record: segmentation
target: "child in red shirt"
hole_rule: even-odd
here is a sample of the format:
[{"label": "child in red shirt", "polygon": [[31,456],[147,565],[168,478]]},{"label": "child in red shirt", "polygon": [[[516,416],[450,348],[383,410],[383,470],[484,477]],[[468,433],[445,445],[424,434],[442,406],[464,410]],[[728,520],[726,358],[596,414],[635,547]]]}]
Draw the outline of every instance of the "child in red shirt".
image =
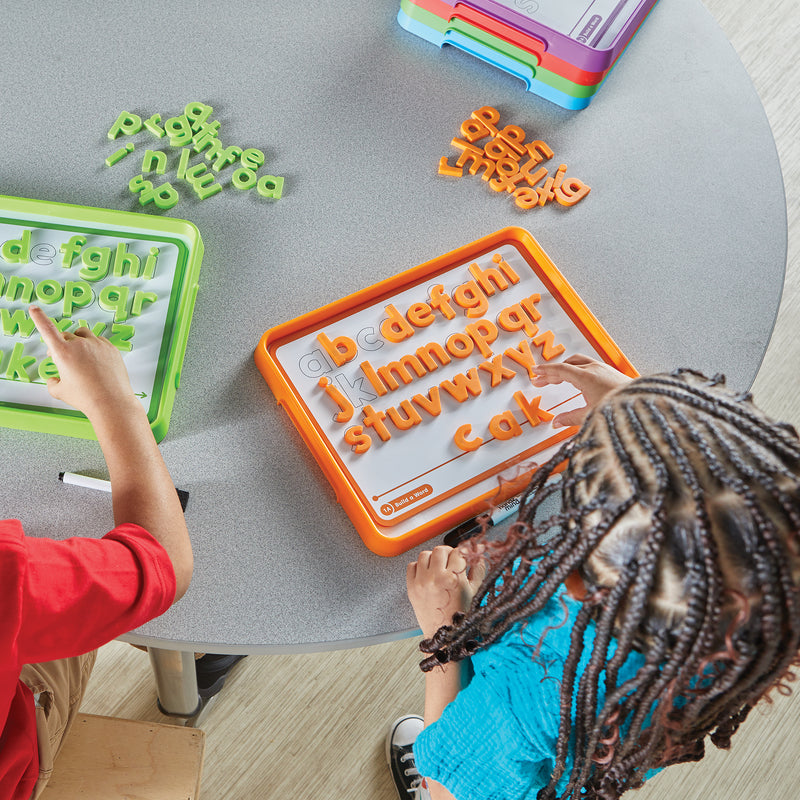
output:
[{"label": "child in red shirt", "polygon": [[31,306],[30,313],[61,376],[47,381],[51,395],[83,412],[92,423],[110,472],[115,529],[99,539],[79,536],[61,541],[25,536],[19,520],[0,520],[0,750],[0,800],[26,800],[38,797],[46,783],[52,763],[78,705],[97,647],[161,614],[187,591],[193,566],[191,547],[180,502],[154,439],[143,407],[134,395],[121,356],[114,346],[86,328],[62,334],[40,309]]}]

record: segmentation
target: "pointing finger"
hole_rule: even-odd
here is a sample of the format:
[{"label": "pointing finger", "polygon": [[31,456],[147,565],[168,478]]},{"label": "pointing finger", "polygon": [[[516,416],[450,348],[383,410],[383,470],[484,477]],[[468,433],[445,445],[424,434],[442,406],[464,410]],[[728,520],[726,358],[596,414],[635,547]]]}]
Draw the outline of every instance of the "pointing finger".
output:
[{"label": "pointing finger", "polygon": [[581,426],[587,415],[589,410],[587,406],[584,406],[558,415],[550,422],[554,428]]},{"label": "pointing finger", "polygon": [[57,348],[64,340],[63,336],[50,318],[37,306],[29,306],[29,314],[46,345],[50,349]]},{"label": "pointing finger", "polygon": [[580,367],[566,362],[537,365],[534,369],[536,377],[531,381],[535,386],[542,387],[548,385],[552,385],[559,384],[565,381],[572,383]]}]

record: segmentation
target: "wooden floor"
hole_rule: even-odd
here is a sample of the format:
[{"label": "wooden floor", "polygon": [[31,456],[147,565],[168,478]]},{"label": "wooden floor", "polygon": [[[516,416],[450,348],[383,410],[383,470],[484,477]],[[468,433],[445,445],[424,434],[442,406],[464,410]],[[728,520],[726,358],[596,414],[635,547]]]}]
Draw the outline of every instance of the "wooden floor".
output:
[{"label": "wooden floor", "polygon": [[[362,649],[310,655],[249,657],[237,669],[202,726],[207,735],[202,800],[285,798],[396,800],[384,763],[383,742],[386,725],[400,713],[421,713],[423,693],[414,639]],[[776,329],[753,390],[758,403],[770,413],[792,422],[800,431],[800,400],[797,375],[800,364],[800,132],[798,60],[800,53],[800,13],[796,0],[706,0],[706,5],[721,25],[752,77],[771,123],[784,173],[789,221],[789,249],[787,281]],[[641,800],[725,798],[731,800],[795,800],[800,772],[800,688],[796,695],[754,714],[736,737],[730,753],[712,752],[701,764],[671,768],[655,778],[636,795]],[[152,721],[167,721],[155,708],[155,693],[146,655],[123,643],[111,643],[102,650],[82,711]],[[742,152],[742,203],[757,195],[760,177],[747,171],[747,152]]]}]

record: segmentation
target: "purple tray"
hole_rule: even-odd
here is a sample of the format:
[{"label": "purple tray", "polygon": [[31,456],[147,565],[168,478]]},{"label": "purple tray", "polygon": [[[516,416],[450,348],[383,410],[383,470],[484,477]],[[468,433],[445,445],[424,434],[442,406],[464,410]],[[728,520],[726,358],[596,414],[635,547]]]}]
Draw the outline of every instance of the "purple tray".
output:
[{"label": "purple tray", "polygon": [[450,6],[466,5],[515,27],[524,33],[543,41],[547,51],[580,69],[592,72],[603,72],[611,67],[658,0],[442,0]]}]

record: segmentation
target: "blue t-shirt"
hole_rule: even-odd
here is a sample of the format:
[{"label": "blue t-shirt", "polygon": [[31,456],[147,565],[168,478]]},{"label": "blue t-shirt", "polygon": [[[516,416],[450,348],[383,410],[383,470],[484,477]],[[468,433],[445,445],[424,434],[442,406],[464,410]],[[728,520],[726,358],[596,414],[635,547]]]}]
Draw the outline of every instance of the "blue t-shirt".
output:
[{"label": "blue t-shirt", "polygon": [[[558,735],[561,680],[570,645],[570,635],[581,604],[570,597],[562,587],[539,613],[529,619],[523,630],[519,623],[492,645],[478,651],[472,658],[474,675],[468,684],[444,710],[439,720],[424,729],[413,746],[417,768],[421,774],[442,784],[459,800],[531,800],[547,784],[554,767]],[[619,671],[619,681],[629,680],[644,662],[644,655],[633,651]],[[591,621],[584,637],[584,648],[576,680],[588,664],[595,632]],[[573,763],[568,758],[565,772],[556,790],[564,791]],[[560,624],[565,616],[563,601],[569,616],[562,626],[548,630],[534,659],[534,651],[547,627]],[[612,640],[608,655],[613,654],[616,642]],[[601,681],[600,696],[604,695]]]}]

